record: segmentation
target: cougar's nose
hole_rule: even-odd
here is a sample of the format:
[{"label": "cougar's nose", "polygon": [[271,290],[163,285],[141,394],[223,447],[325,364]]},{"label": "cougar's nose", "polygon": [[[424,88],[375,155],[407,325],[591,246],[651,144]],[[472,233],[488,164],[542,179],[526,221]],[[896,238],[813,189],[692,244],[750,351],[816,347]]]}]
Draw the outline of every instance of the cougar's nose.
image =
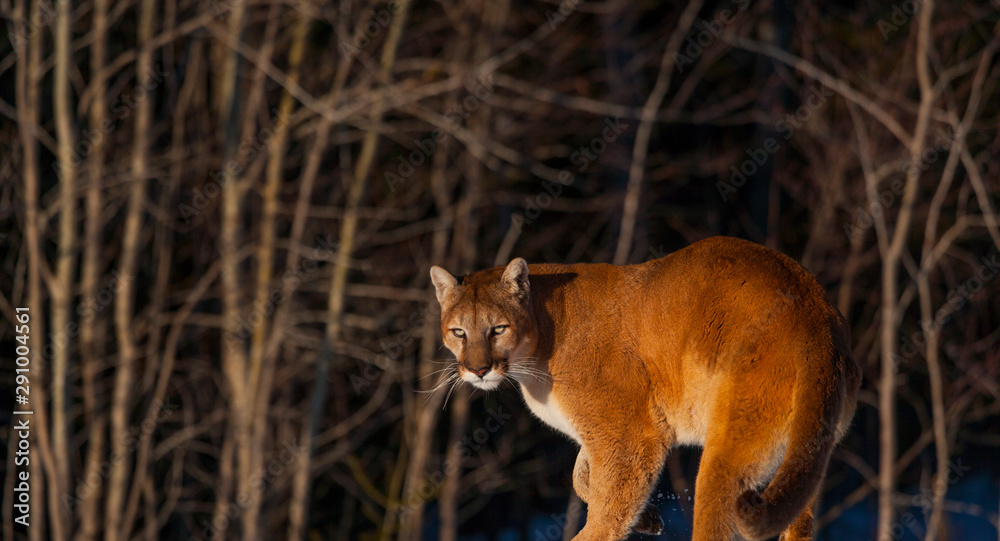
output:
[{"label": "cougar's nose", "polygon": [[482,368],[470,368],[469,370],[476,375],[481,378],[482,378],[492,369],[489,367],[486,367]]}]

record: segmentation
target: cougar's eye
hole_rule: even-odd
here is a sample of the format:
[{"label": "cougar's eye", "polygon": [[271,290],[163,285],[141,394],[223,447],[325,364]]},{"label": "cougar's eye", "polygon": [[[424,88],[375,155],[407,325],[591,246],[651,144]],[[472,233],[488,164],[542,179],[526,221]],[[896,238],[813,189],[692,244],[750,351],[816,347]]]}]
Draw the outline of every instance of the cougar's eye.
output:
[{"label": "cougar's eye", "polygon": [[452,334],[456,337],[460,338],[464,338],[465,336],[465,331],[461,329],[455,328],[457,329],[451,329]]},{"label": "cougar's eye", "polygon": [[500,335],[502,334],[507,330],[508,326],[506,325],[497,325],[492,328],[492,334],[496,336],[496,335]]}]

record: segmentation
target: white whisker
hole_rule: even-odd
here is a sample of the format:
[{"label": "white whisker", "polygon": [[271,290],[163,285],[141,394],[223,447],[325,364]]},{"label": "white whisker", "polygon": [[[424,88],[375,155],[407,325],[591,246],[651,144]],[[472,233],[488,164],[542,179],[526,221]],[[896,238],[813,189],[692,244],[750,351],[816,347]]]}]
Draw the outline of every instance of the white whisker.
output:
[{"label": "white whisker", "polygon": [[424,403],[428,401],[433,393],[441,389],[458,378],[458,374],[456,370],[456,372],[446,377],[442,377],[442,378],[436,386],[429,390],[419,390],[416,392],[428,394],[428,396]]},{"label": "white whisker", "polygon": [[[444,410],[449,400],[457,385],[461,383],[461,380],[456,378],[449,391],[446,397],[442,406],[442,410]],[[457,377],[457,372],[456,375]]]},{"label": "white whisker", "polygon": [[443,368],[436,370],[428,374],[417,379],[417,381],[421,381],[425,379],[429,378],[446,371],[454,369],[450,366],[448,366]]},{"label": "white whisker", "polygon": [[536,368],[522,365],[513,365],[513,364],[508,367],[508,371],[512,374],[538,379],[548,383],[553,382],[553,377],[548,373]]}]

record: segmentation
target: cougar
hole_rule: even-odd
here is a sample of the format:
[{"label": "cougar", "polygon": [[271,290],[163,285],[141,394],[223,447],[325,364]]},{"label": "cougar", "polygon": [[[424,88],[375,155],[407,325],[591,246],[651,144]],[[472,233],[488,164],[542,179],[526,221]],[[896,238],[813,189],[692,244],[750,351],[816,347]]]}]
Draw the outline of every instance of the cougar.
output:
[{"label": "cougar", "polygon": [[518,257],[505,266],[467,274],[460,280],[437,265],[429,270],[441,308],[441,329],[445,346],[456,356],[458,377],[481,390],[495,390],[506,377],[517,383],[532,414],[581,446],[573,472],[573,487],[588,507],[586,524],[575,540],[619,540],[631,532],[658,533],[663,529],[659,510],[647,502],[670,448],[681,445],[703,446],[695,487],[693,537],[694,541],[759,540],[779,535],[785,541],[812,539],[813,510],[832,449],[841,440],[854,414],[862,373],[852,354],[847,324],[815,277],[789,257],[745,240],[716,236],[646,263],[621,266],[605,264],[530,264]]}]

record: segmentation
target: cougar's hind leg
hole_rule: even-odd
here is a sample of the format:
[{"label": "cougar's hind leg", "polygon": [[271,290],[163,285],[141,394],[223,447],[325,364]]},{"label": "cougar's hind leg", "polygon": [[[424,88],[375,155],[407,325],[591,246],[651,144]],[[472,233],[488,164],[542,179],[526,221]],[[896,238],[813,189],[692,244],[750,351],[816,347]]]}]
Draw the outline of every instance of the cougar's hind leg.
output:
[{"label": "cougar's hind leg", "polygon": [[713,410],[695,485],[693,541],[727,541],[740,538],[736,520],[737,500],[746,490],[765,484],[781,461],[783,442],[788,437],[782,433],[781,408],[762,404],[759,391],[741,389],[734,383],[727,389],[720,389]]},{"label": "cougar's hind leg", "polygon": [[783,532],[779,538],[779,541],[812,541],[813,535],[814,511],[818,502],[818,496],[817,494],[795,520],[792,525]]}]

